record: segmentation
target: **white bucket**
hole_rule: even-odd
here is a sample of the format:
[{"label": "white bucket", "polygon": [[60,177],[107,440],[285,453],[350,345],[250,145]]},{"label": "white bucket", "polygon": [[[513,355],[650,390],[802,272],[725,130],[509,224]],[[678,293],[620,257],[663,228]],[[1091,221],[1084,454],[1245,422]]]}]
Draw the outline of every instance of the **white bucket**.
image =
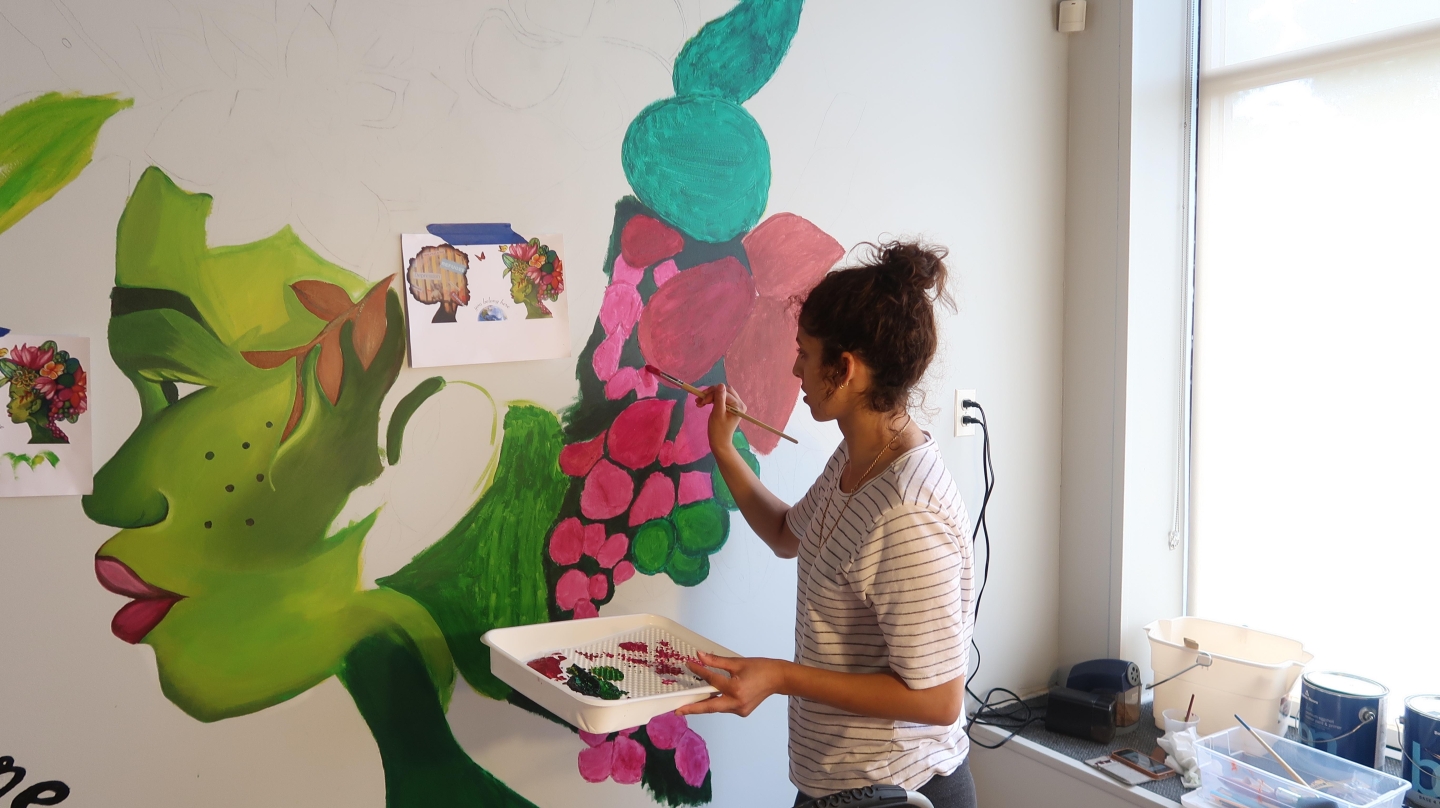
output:
[{"label": "white bucket", "polygon": [[[1194,712],[1201,716],[1198,732],[1203,737],[1238,725],[1233,716],[1238,714],[1255,728],[1283,736],[1281,709],[1286,696],[1290,693],[1304,666],[1314,658],[1298,641],[1237,626],[1190,617],[1157,620],[1143,627],[1149,640],[1154,681],[1161,681],[1196,663],[1201,652],[1207,652],[1214,660],[1208,667],[1198,666],[1155,688],[1153,710],[1157,728],[1163,729],[1161,717],[1165,709],[1186,709],[1192,693],[1195,697]],[[1186,638],[1198,643],[1198,649],[1186,648]]]}]

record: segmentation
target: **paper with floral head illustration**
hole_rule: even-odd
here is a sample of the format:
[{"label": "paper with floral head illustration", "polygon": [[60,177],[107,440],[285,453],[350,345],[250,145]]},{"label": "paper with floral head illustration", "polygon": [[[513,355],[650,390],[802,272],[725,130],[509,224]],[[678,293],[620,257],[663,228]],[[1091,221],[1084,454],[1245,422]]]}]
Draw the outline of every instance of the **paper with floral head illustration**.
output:
[{"label": "paper with floral head illustration", "polygon": [[570,357],[571,353],[563,246],[560,235],[538,236],[518,244],[452,245],[432,234],[402,234],[402,263],[411,364],[415,368]]},{"label": "paper with floral head illustration", "polygon": [[0,336],[0,401],[5,408],[0,420],[0,497],[90,494],[92,485],[91,430],[89,410],[89,386],[90,359],[88,338],[30,335],[12,332]]}]

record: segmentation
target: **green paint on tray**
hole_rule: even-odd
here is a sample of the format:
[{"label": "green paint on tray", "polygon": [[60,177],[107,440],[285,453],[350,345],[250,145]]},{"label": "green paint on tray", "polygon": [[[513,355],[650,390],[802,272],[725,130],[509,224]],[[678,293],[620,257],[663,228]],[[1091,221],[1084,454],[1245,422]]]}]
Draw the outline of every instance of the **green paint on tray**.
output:
[{"label": "green paint on tray", "polygon": [[112,115],[134,104],[131,99],[50,92],[16,106],[0,115],[0,233],[6,230],[73,180],[90,163],[100,128]]},{"label": "green paint on tray", "polygon": [[725,242],[755,227],[766,207],[771,176],[769,146],[756,120],[739,104],[722,98],[682,96],[658,101],[641,112],[629,126],[622,147],[622,165],[630,185],[642,202],[691,237],[708,242]]},{"label": "green paint on tray", "polygon": [[625,677],[623,672],[618,669],[611,666],[599,666],[592,668],[590,672],[600,679],[613,682],[619,681],[623,681]]},{"label": "green paint on tray", "polygon": [[668,519],[657,519],[644,523],[637,532],[632,547],[632,557],[637,571],[649,575],[654,575],[664,570],[674,545],[675,529]]},{"label": "green paint on tray", "polygon": [[567,687],[573,691],[585,695],[606,700],[618,700],[629,693],[619,688],[606,678],[598,675],[577,665],[572,664],[565,672],[570,676],[566,681]]},{"label": "green paint on tray", "polygon": [[563,500],[569,480],[559,469],[558,458],[563,441],[556,415],[538,406],[512,402],[504,417],[504,434],[494,481],[477,504],[441,539],[396,573],[376,581],[381,586],[410,596],[425,606],[444,632],[461,675],[478,691],[491,698],[506,699],[511,689],[490,672],[489,648],[479,639],[489,629],[548,621],[547,589],[543,560],[544,541]]},{"label": "green paint on tray", "polygon": [[375,737],[384,768],[387,808],[424,808],[465,805],[493,808],[535,808],[532,804],[474,762],[456,741],[445,717],[443,702],[429,679],[419,654],[404,635],[381,634],[360,640],[346,656],[340,677]]},{"label": "green paint on tray", "polygon": [[685,552],[697,555],[711,554],[719,550],[723,545],[728,534],[729,514],[719,502],[709,499],[677,507],[673,514],[679,548]]},{"label": "green paint on tray", "polygon": [[705,554],[693,555],[678,547],[671,555],[667,563],[665,571],[676,584],[689,587],[703,582],[708,576],[710,567],[709,556]]},{"label": "green paint on tray", "polygon": [[723,16],[708,23],[683,48],[674,63],[673,82],[676,95],[715,95],[739,103],[751,97],[769,81],[786,54],[799,24],[802,0],[745,0]]}]

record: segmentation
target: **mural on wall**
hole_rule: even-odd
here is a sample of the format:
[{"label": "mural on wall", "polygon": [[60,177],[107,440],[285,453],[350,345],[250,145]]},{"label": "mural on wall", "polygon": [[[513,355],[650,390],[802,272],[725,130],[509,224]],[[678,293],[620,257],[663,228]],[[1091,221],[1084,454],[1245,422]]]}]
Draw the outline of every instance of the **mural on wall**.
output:
[{"label": "mural on wall", "polygon": [[0,399],[6,403],[5,417],[0,419],[0,455],[10,462],[10,476],[0,475],[0,497],[74,495],[90,492],[92,466],[88,384],[89,338],[22,334],[10,331],[0,338]]},{"label": "mural on wall", "polygon": [[130,99],[51,92],[20,104],[0,115],[0,233],[5,231],[75,178],[90,162],[100,128],[114,114],[133,105]]},{"label": "mural on wall", "polygon": [[[374,284],[321,258],[288,228],[249,244],[211,248],[205,231],[212,198],[187,192],[157,167],[143,172],[118,224],[109,339],[111,356],[140,396],[141,422],[96,477],[84,511],[96,522],[121,529],[97,551],[94,570],[104,588],[130,599],[111,619],[119,639],[152,646],[164,695],[194,719],[213,721],[265,710],[337,675],[374,735],[383,762],[388,805],[527,806],[529,801],[480,767],[457,743],[444,717],[457,673],[481,695],[544,713],[491,674],[483,633],[495,627],[595,616],[634,575],[664,575],[681,587],[701,584],[728,537],[733,503],[708,451],[705,411],[643,370],[647,362],[699,386],[729,380],[760,419],[784,425],[795,403],[800,383],[790,375],[796,296],[814,284],[844,253],[839,244],[803,218],[782,212],[763,221],[770,183],[769,149],[759,125],[742,106],[776,71],[798,26],[802,0],[752,0],[703,27],[674,60],[674,96],[645,107],[626,131],[621,162],[634,194],[616,203],[600,314],[575,369],[581,392],[562,414],[522,401],[504,405],[502,440],[478,502],[443,536],[371,590],[361,586],[360,553],[376,514],[330,531],[348,496],[402,458],[406,422],[448,384],[440,377],[423,380],[402,398],[381,432],[380,406],[404,362],[406,326],[393,276]],[[681,718],[670,714],[624,732],[577,738],[575,763],[585,780],[640,784],[660,803],[693,805],[711,801],[712,779],[706,742]],[[503,252],[514,301],[525,305],[526,322],[544,323],[563,286],[561,250],[543,238]],[[735,439],[751,466],[776,447],[776,435],[743,429]]]}]

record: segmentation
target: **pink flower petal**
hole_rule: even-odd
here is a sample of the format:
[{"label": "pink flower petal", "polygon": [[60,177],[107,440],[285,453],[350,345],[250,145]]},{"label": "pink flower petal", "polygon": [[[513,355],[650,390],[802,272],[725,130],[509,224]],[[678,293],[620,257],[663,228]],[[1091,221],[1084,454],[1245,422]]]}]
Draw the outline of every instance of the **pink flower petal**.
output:
[{"label": "pink flower petal", "polygon": [[668,457],[670,464],[687,465],[701,459],[710,453],[708,433],[708,421],[712,406],[696,407],[691,404],[683,407],[683,419],[681,427],[673,442],[669,446]]},{"label": "pink flower petal", "polygon": [[687,722],[685,718],[673,712],[667,712],[654,717],[646,725],[647,734],[652,743],[659,749],[675,749],[680,740],[689,730]]},{"label": "pink flower petal", "polygon": [[626,261],[623,254],[615,258],[611,280],[611,284],[627,284],[633,286],[638,285],[643,278],[643,267],[637,268]]},{"label": "pink flower petal", "polygon": [[634,784],[640,782],[643,773],[646,757],[646,751],[642,745],[628,736],[620,735],[614,742],[615,748],[612,765],[612,775],[615,782],[623,784]]},{"label": "pink flower petal", "polygon": [[621,233],[621,254],[628,263],[634,266],[644,267],[677,254],[684,249],[684,240],[680,233],[654,218],[638,214],[626,223]]},{"label": "pink flower petal", "polygon": [[776,299],[785,299],[808,292],[844,255],[844,248],[834,239],[806,219],[791,213],[779,213],[769,218],[750,231],[742,240],[759,294]]},{"label": "pink flower petal", "polygon": [[652,275],[657,288],[674,278],[680,272],[672,259],[663,263],[655,267],[652,271]]},{"label": "pink flower petal", "polygon": [[612,572],[612,578],[616,586],[634,577],[636,573],[635,567],[629,560],[617,562]]},{"label": "pink flower petal", "polygon": [[578,766],[580,774],[587,782],[596,783],[602,782],[611,776],[614,751],[614,744],[610,742],[604,742],[599,745],[582,750],[578,757]]},{"label": "pink flower petal", "polygon": [[629,537],[623,534],[614,534],[607,539],[595,557],[602,568],[611,569],[622,560],[628,551]]},{"label": "pink flower petal", "polygon": [[[726,353],[726,369],[729,383],[743,396],[748,412],[758,419],[783,428],[795,407],[801,381],[789,372],[797,352],[792,340],[797,327],[796,313],[787,301],[763,296],[757,303],[751,316]],[[778,445],[779,436],[743,422],[741,428],[754,450],[766,455]]]},{"label": "pink flower petal", "polygon": [[568,566],[576,564],[581,559],[582,534],[581,521],[572,517],[561,522],[556,528],[550,539],[549,552],[551,560],[562,566]]},{"label": "pink flower petal", "polygon": [[623,398],[633,390],[640,399],[654,397],[658,389],[658,381],[654,375],[641,369],[626,367],[620,367],[612,378],[607,381],[605,391],[607,399],[618,400]]},{"label": "pink flower petal", "polygon": [[573,615],[574,619],[584,619],[598,617],[598,609],[591,600],[582,600],[576,604]]},{"label": "pink flower petal", "polygon": [[670,424],[671,413],[675,403],[674,399],[640,399],[631,404],[616,417],[609,430],[607,445],[608,456],[613,460],[632,469],[642,469],[655,461]]},{"label": "pink flower petal", "polygon": [[606,576],[602,573],[598,573],[589,578],[588,587],[588,591],[589,597],[593,600],[603,600],[609,593],[609,582]]},{"label": "pink flower petal", "polygon": [[562,472],[568,475],[577,477],[586,475],[603,454],[606,433],[602,432],[599,436],[588,441],[570,444],[562,448],[559,458],[559,464]]},{"label": "pink flower petal", "polygon": [[712,478],[709,473],[697,471],[682,472],[680,480],[678,498],[679,504],[683,505],[712,498],[714,495]]},{"label": "pink flower petal", "polygon": [[609,738],[608,734],[598,734],[586,732],[582,730],[578,734],[581,739],[587,746],[592,748],[598,746]]},{"label": "pink flower petal", "polygon": [[589,519],[598,521],[615,517],[624,512],[629,505],[634,493],[634,483],[629,474],[607,460],[601,459],[594,466],[587,477],[581,495],[581,512]]},{"label": "pink flower petal", "polygon": [[597,377],[603,381],[610,381],[617,372],[626,337],[616,335],[608,337],[598,345],[592,357],[592,367]]},{"label": "pink flower petal", "polygon": [[676,768],[685,782],[693,787],[701,786],[710,768],[708,749],[703,739],[692,730],[687,730],[676,747]]},{"label": "pink flower petal", "polygon": [[668,282],[651,296],[641,317],[638,331],[641,350],[646,361],[684,381],[693,383],[709,371],[724,354],[749,318],[757,296],[748,270],[732,255],[688,269]]},{"label": "pink flower petal", "polygon": [[644,304],[635,286],[628,283],[612,283],[605,290],[599,314],[599,318],[608,336],[612,338],[618,337],[623,341],[628,336],[640,317]]},{"label": "pink flower petal", "polygon": [[630,509],[629,524],[634,527],[650,520],[666,516],[673,510],[675,503],[675,485],[668,476],[662,472],[656,471],[645,482]]},{"label": "pink flower petal", "polygon": [[605,529],[602,523],[593,523],[585,526],[584,531],[583,550],[584,554],[593,557],[597,557],[605,541]]},{"label": "pink flower petal", "polygon": [[589,603],[590,588],[588,575],[578,569],[571,569],[564,573],[557,582],[556,589],[556,601],[562,610],[577,610],[577,604],[582,602]]},{"label": "pink flower petal", "polygon": [[618,734],[621,736],[628,737],[632,735],[640,727],[636,726],[638,727],[633,727],[622,730],[620,730]]}]

